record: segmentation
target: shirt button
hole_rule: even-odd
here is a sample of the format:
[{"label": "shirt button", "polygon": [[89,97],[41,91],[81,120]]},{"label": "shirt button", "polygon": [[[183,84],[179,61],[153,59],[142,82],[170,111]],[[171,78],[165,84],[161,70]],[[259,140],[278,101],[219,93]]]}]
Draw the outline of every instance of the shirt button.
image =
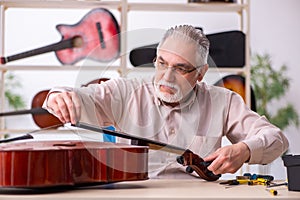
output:
[{"label": "shirt button", "polygon": [[175,129],[171,129],[170,132],[170,134],[175,134]]}]

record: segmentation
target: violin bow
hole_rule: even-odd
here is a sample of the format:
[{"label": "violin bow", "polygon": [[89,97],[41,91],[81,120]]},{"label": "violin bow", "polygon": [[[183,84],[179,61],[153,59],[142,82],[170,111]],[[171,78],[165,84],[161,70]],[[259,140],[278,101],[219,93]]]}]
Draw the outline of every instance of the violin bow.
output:
[{"label": "violin bow", "polygon": [[194,154],[191,150],[182,148],[172,145],[136,136],[121,132],[110,130],[85,123],[81,122],[77,122],[76,124],[72,124],[72,126],[92,131],[106,134],[127,139],[130,139],[136,142],[135,145],[149,146],[150,149],[157,150],[162,150],[171,153],[178,154],[177,158],[177,162],[183,166],[187,166],[186,171],[191,174],[194,170],[202,179],[209,181],[215,181],[219,179],[221,175],[216,175],[207,169],[211,162],[205,162],[201,157],[196,154]]}]

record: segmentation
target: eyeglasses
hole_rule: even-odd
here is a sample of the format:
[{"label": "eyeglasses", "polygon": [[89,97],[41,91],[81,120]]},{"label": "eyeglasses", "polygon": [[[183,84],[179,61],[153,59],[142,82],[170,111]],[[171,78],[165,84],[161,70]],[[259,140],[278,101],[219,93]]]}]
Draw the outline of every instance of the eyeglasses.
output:
[{"label": "eyeglasses", "polygon": [[[194,71],[199,67],[196,67],[182,64],[178,65],[170,66],[166,63],[163,61],[159,61],[155,59],[154,60],[154,65],[157,69],[161,71],[165,71],[169,68],[173,71],[177,72],[178,74],[185,75]],[[188,69],[189,68],[191,69]]]}]

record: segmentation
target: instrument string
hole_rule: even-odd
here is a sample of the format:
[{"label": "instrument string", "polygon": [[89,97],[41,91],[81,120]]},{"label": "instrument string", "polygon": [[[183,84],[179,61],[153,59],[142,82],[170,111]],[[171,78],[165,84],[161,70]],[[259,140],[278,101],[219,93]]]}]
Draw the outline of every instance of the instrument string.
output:
[{"label": "instrument string", "polygon": [[56,124],[58,125],[54,125],[47,127],[43,128],[34,130],[28,132],[23,135],[15,137],[2,139],[1,138],[0,143],[5,143],[21,140],[30,139],[34,139],[33,133],[37,133],[47,130],[56,128],[62,125],[60,124]]},{"label": "instrument string", "polygon": [[[73,128],[75,127],[70,124],[72,123],[66,123],[68,124],[64,124],[64,127],[69,130],[83,140],[95,141],[99,141],[99,138],[97,138],[91,137],[91,134],[82,134],[78,128]],[[89,131],[89,132],[94,133],[96,132]],[[99,135],[99,133],[95,133],[98,135]]]}]

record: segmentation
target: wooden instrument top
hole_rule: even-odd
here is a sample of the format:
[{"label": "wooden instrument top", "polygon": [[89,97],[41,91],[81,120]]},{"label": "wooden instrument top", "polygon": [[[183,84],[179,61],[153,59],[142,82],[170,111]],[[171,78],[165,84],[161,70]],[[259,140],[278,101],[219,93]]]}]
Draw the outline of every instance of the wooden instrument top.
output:
[{"label": "wooden instrument top", "polygon": [[20,142],[0,144],[0,187],[29,188],[38,188],[51,187],[70,186],[91,185],[123,181],[144,180],[148,180],[148,147],[144,146],[135,146],[122,144],[86,141],[27,141],[25,142]]}]

